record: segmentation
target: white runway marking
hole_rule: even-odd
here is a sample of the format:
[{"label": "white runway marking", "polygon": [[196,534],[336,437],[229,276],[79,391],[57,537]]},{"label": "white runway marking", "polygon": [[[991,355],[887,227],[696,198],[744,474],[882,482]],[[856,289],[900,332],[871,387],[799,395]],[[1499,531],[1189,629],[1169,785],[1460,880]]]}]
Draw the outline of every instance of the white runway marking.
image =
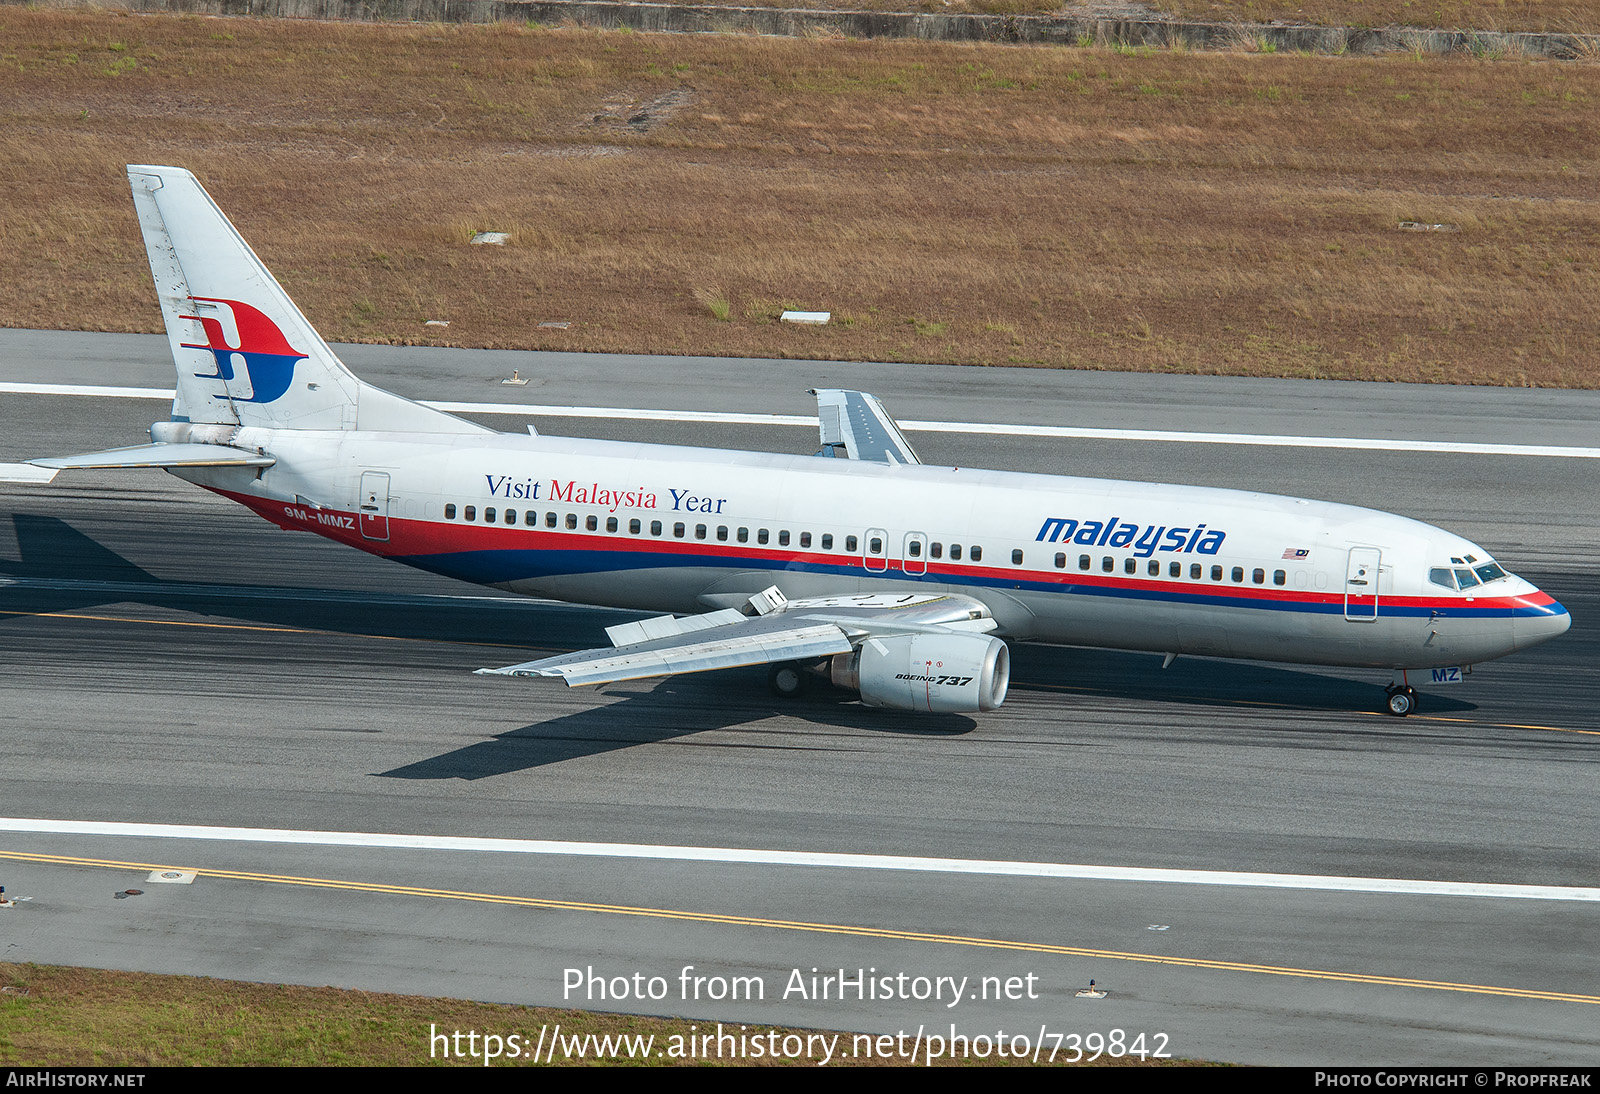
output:
[{"label": "white runway marking", "polygon": [[170,401],[175,397],[175,389],[169,389],[88,385],[73,385],[15,382],[0,382],[0,393],[59,395],[138,399],[158,399]]},{"label": "white runway marking", "polygon": [[649,409],[437,401],[418,400],[424,405],[451,413],[514,415],[519,416],[702,422],[790,426],[817,428],[819,420],[813,415],[790,415],[763,413],[658,410]]},{"label": "white runway marking", "polygon": [[[1510,444],[1479,442],[1221,433],[1064,426],[902,420],[897,423],[906,431],[1175,443],[1526,456],[1554,458],[1600,459],[1600,447]],[[417,400],[423,405],[453,413],[509,415],[521,417],[557,417],[668,421],[817,427],[815,416],[750,413]],[[169,389],[7,382],[0,382],[0,393],[172,400],[175,392]]]},{"label": "white runway marking", "polygon": [[1600,888],[1436,881],[1423,880],[1104,866],[1019,861],[979,860],[836,853],[464,837],[30,819],[0,818],[0,832],[293,844],[302,845],[487,852],[740,864],[871,869],[936,873],[1374,893],[1416,896],[1443,896],[1587,902],[1600,902]]}]

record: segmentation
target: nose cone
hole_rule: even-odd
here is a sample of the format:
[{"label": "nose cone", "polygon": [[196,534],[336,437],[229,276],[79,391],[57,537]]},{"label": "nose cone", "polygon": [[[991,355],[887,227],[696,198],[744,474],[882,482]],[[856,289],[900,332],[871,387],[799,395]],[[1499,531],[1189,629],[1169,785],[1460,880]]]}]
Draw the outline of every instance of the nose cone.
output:
[{"label": "nose cone", "polygon": [[1564,606],[1540,590],[1517,598],[1513,614],[1513,640],[1515,649],[1522,649],[1542,643],[1565,633],[1571,627],[1571,617]]}]

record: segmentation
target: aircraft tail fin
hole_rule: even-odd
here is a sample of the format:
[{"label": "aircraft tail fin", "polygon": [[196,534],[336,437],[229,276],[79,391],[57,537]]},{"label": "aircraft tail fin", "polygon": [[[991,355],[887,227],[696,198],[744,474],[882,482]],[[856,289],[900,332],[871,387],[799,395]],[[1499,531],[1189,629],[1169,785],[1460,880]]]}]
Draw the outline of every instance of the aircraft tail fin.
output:
[{"label": "aircraft tail fin", "polygon": [[168,166],[129,165],[128,176],[177,372],[173,419],[201,423],[316,430],[382,429],[427,432],[492,432],[363,383],[343,365],[189,170]]}]

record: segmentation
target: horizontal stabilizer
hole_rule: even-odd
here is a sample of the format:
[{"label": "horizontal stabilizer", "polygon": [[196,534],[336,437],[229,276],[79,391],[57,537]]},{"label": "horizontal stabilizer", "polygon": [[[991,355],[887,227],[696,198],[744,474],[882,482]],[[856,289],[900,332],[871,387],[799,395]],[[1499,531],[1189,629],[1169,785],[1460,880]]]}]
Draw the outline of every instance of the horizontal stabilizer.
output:
[{"label": "horizontal stabilizer", "polygon": [[0,463],[0,483],[41,485],[49,483],[56,476],[57,470],[33,466],[29,464]]},{"label": "horizontal stabilizer", "polygon": [[34,467],[55,470],[78,469],[120,469],[231,466],[270,467],[276,462],[274,457],[227,446],[201,443],[154,443],[66,457],[37,459],[28,461]]},{"label": "horizontal stabilizer", "polygon": [[858,391],[834,389],[816,389],[811,392],[817,397],[822,449],[819,455],[844,457],[855,460],[893,464],[919,464],[920,459],[876,396]]}]

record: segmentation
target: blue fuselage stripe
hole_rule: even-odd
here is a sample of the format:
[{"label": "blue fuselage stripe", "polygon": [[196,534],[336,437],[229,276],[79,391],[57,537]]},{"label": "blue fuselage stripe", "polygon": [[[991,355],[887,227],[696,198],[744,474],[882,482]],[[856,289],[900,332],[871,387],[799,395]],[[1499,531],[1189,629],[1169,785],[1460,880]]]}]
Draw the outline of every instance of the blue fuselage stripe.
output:
[{"label": "blue fuselage stripe", "polygon": [[[1343,615],[1346,609],[1341,595],[1321,602],[1275,596],[1267,589],[1263,595],[1233,596],[1212,585],[1192,591],[1151,587],[1133,582],[1111,585],[1063,578],[1043,581],[1018,575],[999,577],[942,570],[928,574],[867,570],[858,562],[836,565],[806,561],[730,555],[701,556],[674,552],[546,550],[499,549],[390,557],[398,562],[480,584],[497,585],[549,577],[670,568],[747,569],[829,575],[854,579],[879,577],[899,581],[963,587],[1005,589],[1161,603],[1189,604],[1324,615]],[[1556,601],[1547,605],[1491,606],[1443,600],[1421,604],[1396,604],[1392,598],[1380,597],[1380,614],[1389,617],[1428,617],[1435,614],[1456,618],[1547,617],[1565,615],[1567,610]]]}]

